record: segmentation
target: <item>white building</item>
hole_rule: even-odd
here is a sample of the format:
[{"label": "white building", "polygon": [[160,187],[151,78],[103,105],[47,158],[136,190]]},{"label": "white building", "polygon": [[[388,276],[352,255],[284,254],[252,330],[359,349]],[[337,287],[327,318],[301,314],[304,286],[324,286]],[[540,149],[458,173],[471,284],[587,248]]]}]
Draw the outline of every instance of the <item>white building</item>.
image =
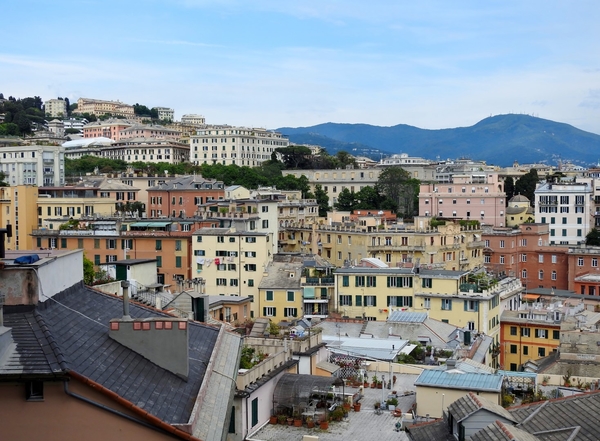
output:
[{"label": "white building", "polygon": [[161,120],[167,120],[174,121],[174,109],[163,107],[155,107],[155,110],[156,108],[158,114],[158,118]]},{"label": "white building", "polygon": [[44,110],[46,114],[53,118],[60,117],[67,117],[67,112],[66,101],[59,99],[51,99],[44,102]]},{"label": "white building", "polygon": [[205,117],[201,115],[195,114],[186,114],[181,117],[181,123],[190,125],[199,126],[205,125]]},{"label": "white building", "polygon": [[576,182],[546,182],[539,185],[535,192],[535,222],[549,224],[550,230],[550,244],[576,244],[585,241],[585,237],[592,227],[594,183],[594,179],[581,179]]},{"label": "white building", "polygon": [[89,123],[88,119],[82,118],[69,118],[63,120],[64,130],[71,129],[83,130],[83,127]]},{"label": "white building", "polygon": [[0,147],[0,170],[5,173],[7,183],[12,186],[21,185],[54,186],[59,186],[64,185],[65,180],[64,163],[64,147],[60,146],[50,146],[33,145],[29,146],[6,146]]},{"label": "white building", "polygon": [[190,161],[197,165],[202,164],[215,164],[220,163],[224,165],[257,166],[263,162],[270,159],[272,154],[277,148],[289,146],[289,140],[280,133],[271,131],[261,128],[253,128],[211,125],[200,128],[195,135],[190,137]]}]

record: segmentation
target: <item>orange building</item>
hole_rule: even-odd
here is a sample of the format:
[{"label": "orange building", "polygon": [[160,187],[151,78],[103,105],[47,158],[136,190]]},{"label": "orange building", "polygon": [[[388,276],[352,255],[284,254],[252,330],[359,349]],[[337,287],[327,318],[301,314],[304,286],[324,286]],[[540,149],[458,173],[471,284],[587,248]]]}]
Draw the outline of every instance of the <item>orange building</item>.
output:
[{"label": "orange building", "polygon": [[220,181],[205,179],[200,176],[193,175],[173,179],[169,181],[147,189],[148,198],[147,205],[147,210],[149,217],[159,217],[163,216],[180,217],[190,217],[195,215],[198,210],[198,205],[214,200],[222,200],[225,195],[224,184]]},{"label": "orange building", "polygon": [[590,296],[600,296],[600,269],[599,265],[600,257],[600,247],[592,246],[573,246],[569,248],[567,257],[570,277],[569,282],[569,289],[579,294]]}]

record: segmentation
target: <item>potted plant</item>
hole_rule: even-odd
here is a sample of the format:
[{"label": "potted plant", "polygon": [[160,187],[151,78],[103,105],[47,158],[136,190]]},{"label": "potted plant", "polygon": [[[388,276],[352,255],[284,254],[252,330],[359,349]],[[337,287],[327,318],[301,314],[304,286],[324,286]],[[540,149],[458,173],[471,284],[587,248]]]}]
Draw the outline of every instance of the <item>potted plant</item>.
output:
[{"label": "potted plant", "polygon": [[339,405],[332,413],[332,418],[336,421],[341,421],[344,416],[344,411],[343,407],[339,407]]},{"label": "potted plant", "polygon": [[319,425],[321,430],[327,430],[329,425],[329,422],[325,419],[319,423]]},{"label": "potted plant", "polygon": [[313,418],[314,417],[308,416],[306,419],[307,427],[310,428],[314,428],[315,424]]},{"label": "potted plant", "polygon": [[547,385],[550,380],[550,377],[547,375],[542,378],[542,385],[545,386]]},{"label": "potted plant", "polygon": [[277,424],[278,420],[278,417],[276,415],[272,415],[269,420],[270,424]]},{"label": "potted plant", "polygon": [[377,409],[379,409],[381,407],[381,403],[380,401],[376,401],[374,404],[374,408]]},{"label": "potted plant", "polygon": [[355,412],[359,412],[361,408],[361,403],[357,401],[357,402],[353,404],[355,405],[353,405],[354,409]]},{"label": "potted plant", "polygon": [[371,388],[376,388],[379,382],[378,378],[375,374],[372,378]]},{"label": "potted plant", "polygon": [[279,424],[286,424],[287,416],[283,414],[281,414],[277,416],[277,420]]},{"label": "potted plant", "polygon": [[301,427],[302,425],[302,420],[301,416],[299,412],[294,412],[293,419],[294,419],[293,424],[296,427]]},{"label": "potted plant", "polygon": [[389,398],[386,402],[387,405],[389,410],[395,410],[396,406],[398,405],[398,401],[397,398]]}]

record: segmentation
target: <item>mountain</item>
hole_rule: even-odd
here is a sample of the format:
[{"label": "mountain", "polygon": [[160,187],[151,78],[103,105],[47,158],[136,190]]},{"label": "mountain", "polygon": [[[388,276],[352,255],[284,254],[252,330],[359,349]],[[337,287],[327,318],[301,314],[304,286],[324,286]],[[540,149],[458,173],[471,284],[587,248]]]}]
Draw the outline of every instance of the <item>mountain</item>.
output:
[{"label": "mountain", "polygon": [[309,127],[294,128],[284,127],[276,130],[288,136],[292,143],[314,144],[323,146],[333,155],[338,149],[379,159],[379,154],[404,153],[429,159],[466,157],[483,160],[490,164],[506,166],[512,164],[515,160],[521,163],[547,162],[555,165],[558,160],[567,161],[582,165],[596,164],[600,156],[600,135],[595,134],[578,129],[570,125],[527,115],[508,114],[485,118],[473,126],[449,129],[429,130],[402,124],[390,127],[384,127],[365,124],[351,124],[327,123]]}]

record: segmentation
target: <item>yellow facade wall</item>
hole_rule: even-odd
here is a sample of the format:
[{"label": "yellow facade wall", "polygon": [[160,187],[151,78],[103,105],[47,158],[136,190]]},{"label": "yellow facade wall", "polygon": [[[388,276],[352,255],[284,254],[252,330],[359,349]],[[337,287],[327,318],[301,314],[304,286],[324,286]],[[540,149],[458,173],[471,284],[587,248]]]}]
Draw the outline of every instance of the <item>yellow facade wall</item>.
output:
[{"label": "yellow facade wall", "polygon": [[[547,323],[521,323],[517,322],[503,321],[501,325],[501,349],[500,362],[504,370],[518,370],[526,361],[535,360],[549,355],[560,345],[560,325]],[[546,338],[540,336],[542,335],[548,336]]]},{"label": "yellow facade wall", "polygon": [[[417,386],[416,391],[417,415],[424,417],[427,415],[432,418],[442,418],[442,412],[447,410],[448,406],[458,399],[474,391],[465,390],[441,388]],[[475,392],[476,394],[493,403],[501,404],[501,397],[500,393],[492,392]]]}]

